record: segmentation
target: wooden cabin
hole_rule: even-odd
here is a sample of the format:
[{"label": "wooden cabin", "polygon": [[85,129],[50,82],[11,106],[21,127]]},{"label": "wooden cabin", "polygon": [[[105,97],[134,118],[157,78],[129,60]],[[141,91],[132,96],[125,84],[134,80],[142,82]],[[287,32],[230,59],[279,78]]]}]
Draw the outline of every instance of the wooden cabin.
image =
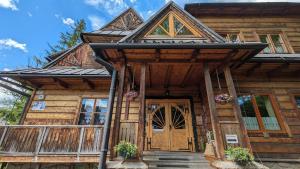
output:
[{"label": "wooden cabin", "polygon": [[[202,155],[209,130],[213,133],[217,158],[224,159],[224,150],[231,146],[238,146],[249,148],[259,161],[280,159],[299,160],[300,150],[300,3],[212,3],[186,4],[184,10],[173,2],[169,2],[145,22],[134,9],[130,8],[98,30],[81,34],[82,43],[58,54],[48,57],[49,63],[42,68],[17,70],[0,73],[0,77],[6,77],[15,81],[0,78],[7,83],[32,90],[28,100],[19,125],[0,126],[0,162],[7,163],[9,168],[27,169],[32,168],[71,168],[76,166],[91,168],[99,163],[103,166],[106,160],[114,160],[117,155],[112,148],[122,140],[137,144],[141,159],[146,152],[158,151],[163,152],[193,152]],[[219,102],[217,97],[227,93],[230,97],[227,102]]]}]

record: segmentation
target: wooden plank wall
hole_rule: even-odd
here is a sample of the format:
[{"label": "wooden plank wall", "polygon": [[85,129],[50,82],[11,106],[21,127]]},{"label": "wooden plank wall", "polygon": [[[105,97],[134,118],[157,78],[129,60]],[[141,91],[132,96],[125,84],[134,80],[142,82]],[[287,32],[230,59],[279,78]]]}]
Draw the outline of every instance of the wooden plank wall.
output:
[{"label": "wooden plank wall", "polygon": [[[279,158],[298,158],[300,154],[300,114],[293,100],[293,94],[300,94],[300,81],[293,79],[266,79],[262,78],[258,80],[257,77],[237,77],[237,80],[235,81],[235,85],[237,92],[237,96],[240,93],[263,94],[269,94],[275,98],[275,105],[274,110],[283,116],[283,119],[288,125],[287,129],[291,131],[292,137],[289,137],[288,132],[282,133],[269,133],[269,137],[262,134],[249,134],[252,148],[255,155],[261,158],[263,157],[270,158],[276,157]],[[220,120],[227,120],[233,118],[232,104],[227,104],[223,105],[217,104],[218,113]],[[226,86],[223,82],[222,85],[223,90],[226,90]],[[215,85],[215,94],[219,89]],[[218,83],[215,80],[213,83],[214,84]]]},{"label": "wooden plank wall", "polygon": [[262,16],[256,17],[245,16],[219,17],[221,16],[215,17],[211,17],[201,16],[197,18],[212,29],[219,33],[241,33],[245,40],[249,42],[257,41],[257,37],[255,32],[260,33],[283,33],[286,37],[294,49],[295,53],[300,53],[300,18],[294,17],[263,17]]},{"label": "wooden plank wall", "polygon": [[94,98],[108,98],[108,90],[103,89],[101,90],[71,90],[66,89],[62,90],[41,90],[44,94],[45,98],[42,100],[38,100],[37,93],[32,101],[45,101],[46,105],[45,110],[40,111],[32,110],[32,103],[30,104],[30,108],[27,113],[25,119],[24,124],[31,124],[38,125],[49,124],[47,125],[54,124],[58,125],[65,124],[77,124],[77,120],[78,118],[81,100],[83,98],[89,97]]}]

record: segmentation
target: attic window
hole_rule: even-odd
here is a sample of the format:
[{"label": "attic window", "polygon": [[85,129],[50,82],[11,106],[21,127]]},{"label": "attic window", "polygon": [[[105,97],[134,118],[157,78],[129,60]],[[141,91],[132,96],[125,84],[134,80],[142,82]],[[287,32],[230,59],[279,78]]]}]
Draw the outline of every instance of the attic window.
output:
[{"label": "attic window", "polygon": [[184,22],[172,13],[171,13],[168,15],[159,22],[157,26],[152,29],[148,35],[148,37],[156,37],[160,36],[165,37],[163,36],[172,37],[191,37],[198,36],[193,33],[192,32]]}]

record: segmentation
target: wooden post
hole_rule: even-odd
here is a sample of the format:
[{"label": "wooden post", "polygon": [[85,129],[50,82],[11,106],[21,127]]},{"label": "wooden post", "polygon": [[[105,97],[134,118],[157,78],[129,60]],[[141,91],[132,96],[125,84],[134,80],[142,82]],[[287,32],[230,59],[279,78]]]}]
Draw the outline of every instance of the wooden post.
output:
[{"label": "wooden post", "polygon": [[225,78],[228,89],[229,94],[233,97],[233,108],[235,117],[239,123],[243,140],[243,146],[247,148],[252,152],[252,151],[249,138],[248,136],[246,127],[245,127],[241,112],[240,105],[239,107],[236,91],[234,85],[234,83],[231,74],[230,68],[227,66],[225,66],[224,71]]},{"label": "wooden post", "polygon": [[[38,137],[37,142],[35,153],[35,158],[34,158],[36,162],[38,160],[38,156],[40,151],[45,138],[45,132],[46,134],[47,127],[43,127],[41,128],[40,129],[40,133]],[[49,130],[51,129],[49,128],[47,129]]]},{"label": "wooden post", "polygon": [[217,157],[221,159],[225,158],[224,157],[224,150],[223,139],[221,131],[217,114],[216,105],[214,98],[214,96],[212,84],[210,75],[209,68],[207,63],[204,63],[204,74],[206,89],[210,114],[212,126],[213,131],[216,145],[216,149]]},{"label": "wooden post", "polygon": [[77,151],[77,161],[79,161],[80,157],[80,155],[82,147],[84,134],[85,129],[86,128],[82,127],[80,129],[80,138]]},{"label": "wooden post", "polygon": [[22,113],[19,123],[20,125],[24,124],[24,122],[26,118],[27,113],[29,110],[33,100],[34,100],[34,98],[36,94],[37,89],[34,89],[31,94],[30,98],[27,98],[26,102],[22,111]]},{"label": "wooden post", "polygon": [[121,67],[118,86],[118,94],[116,106],[116,110],[114,122],[113,131],[112,133],[113,135],[111,143],[110,152],[110,159],[112,159],[115,157],[114,146],[118,144],[119,140],[120,124],[122,107],[124,86],[126,71],[126,65],[124,62]]},{"label": "wooden post", "polygon": [[144,137],[145,115],[145,91],[146,69],[146,65],[144,64],[141,65],[140,89],[139,94],[140,102],[139,119],[138,136],[137,144],[139,153],[140,158],[141,157],[143,150]]}]

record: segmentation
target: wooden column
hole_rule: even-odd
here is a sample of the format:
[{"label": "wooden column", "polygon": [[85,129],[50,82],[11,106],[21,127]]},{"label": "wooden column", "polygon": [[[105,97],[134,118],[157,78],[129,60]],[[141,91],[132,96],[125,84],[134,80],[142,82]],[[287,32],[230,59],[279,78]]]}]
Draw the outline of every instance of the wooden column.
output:
[{"label": "wooden column", "polygon": [[139,96],[140,102],[139,119],[138,136],[137,144],[139,153],[140,158],[141,157],[143,150],[144,139],[145,115],[145,93],[146,69],[146,65],[144,64],[141,65],[140,87]]},{"label": "wooden column", "polygon": [[235,117],[239,123],[241,131],[241,137],[243,138],[243,142],[242,145],[247,148],[251,151],[251,147],[249,138],[248,136],[246,127],[245,127],[241,112],[240,105],[239,107],[236,91],[234,85],[233,78],[232,80],[231,72],[229,66],[225,66],[224,71],[225,78],[228,89],[229,94],[233,97],[233,108]]},{"label": "wooden column", "polygon": [[119,75],[118,92],[116,107],[115,117],[114,121],[113,132],[112,131],[113,136],[111,141],[110,154],[110,159],[113,159],[114,155],[115,157],[114,146],[118,144],[119,140],[120,125],[122,106],[123,99],[124,87],[126,71],[126,65],[124,62],[121,66],[121,69]]},{"label": "wooden column", "polygon": [[214,135],[216,146],[216,150],[217,156],[219,159],[223,159],[224,157],[224,148],[222,135],[217,114],[216,105],[214,98],[214,94],[213,90],[212,83],[210,75],[209,68],[207,63],[204,63],[204,76],[206,88],[208,102],[210,115],[211,119],[212,127]]}]

